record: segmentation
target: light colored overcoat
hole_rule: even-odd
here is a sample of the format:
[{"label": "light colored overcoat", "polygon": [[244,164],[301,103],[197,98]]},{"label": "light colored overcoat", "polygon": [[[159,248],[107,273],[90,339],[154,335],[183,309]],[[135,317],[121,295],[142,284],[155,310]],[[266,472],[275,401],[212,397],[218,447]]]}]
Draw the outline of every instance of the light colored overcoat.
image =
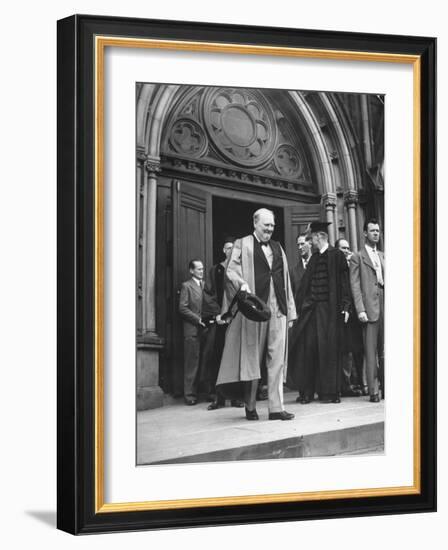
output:
[{"label": "light colored overcoat", "polygon": [[[258,379],[261,377],[260,368],[263,357],[260,357],[259,342],[259,333],[260,323],[255,322],[248,319],[238,312],[231,323],[226,332],[226,339],[217,381],[217,385]],[[231,256],[225,274],[225,288],[222,311],[226,312],[234,296],[244,283],[247,283],[251,292],[255,292],[254,261],[254,237],[250,235],[235,241]],[[287,310],[287,322],[296,319],[296,310],[289,276],[287,260],[282,248],[283,268]],[[286,381],[288,324],[287,323],[284,336],[285,340],[284,371],[283,376]]]},{"label": "light colored overcoat", "polygon": [[[353,255],[350,262],[350,281],[354,304],[358,315],[362,312],[366,312],[369,322],[375,322],[379,319],[380,313],[380,296],[375,268],[364,245],[361,250]],[[382,269],[383,281],[385,276],[385,268],[384,255],[380,250],[378,253]]]}]

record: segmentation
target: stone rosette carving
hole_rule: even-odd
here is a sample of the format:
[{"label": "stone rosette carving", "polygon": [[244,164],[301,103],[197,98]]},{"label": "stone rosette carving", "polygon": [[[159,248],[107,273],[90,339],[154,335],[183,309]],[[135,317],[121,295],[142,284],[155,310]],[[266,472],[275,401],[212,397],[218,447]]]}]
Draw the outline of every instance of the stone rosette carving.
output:
[{"label": "stone rosette carving", "polygon": [[276,145],[277,137],[277,129],[272,109],[261,93],[256,90],[224,88],[212,88],[205,94],[203,102],[203,116],[208,134],[215,146],[224,157],[240,166],[253,167],[260,166],[271,158]]},{"label": "stone rosette carving", "polygon": [[188,118],[177,119],[170,130],[169,143],[172,149],[179,154],[195,157],[199,157],[205,153],[207,149],[207,140],[202,128],[196,121]]},{"label": "stone rosette carving", "polygon": [[302,173],[302,165],[297,151],[291,145],[285,144],[281,144],[277,149],[274,156],[274,162],[278,173],[287,178],[299,177]]}]

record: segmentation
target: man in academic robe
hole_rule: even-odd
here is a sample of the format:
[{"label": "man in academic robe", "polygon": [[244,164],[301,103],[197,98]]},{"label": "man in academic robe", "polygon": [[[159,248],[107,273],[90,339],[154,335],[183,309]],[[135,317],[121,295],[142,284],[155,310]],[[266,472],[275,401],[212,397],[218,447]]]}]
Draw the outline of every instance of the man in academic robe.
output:
[{"label": "man in academic robe", "polygon": [[349,318],[350,300],[347,262],[342,252],[328,244],[328,222],[311,222],[310,231],[314,252],[309,261],[297,296],[298,320],[290,334],[291,341],[289,357],[290,367],[293,371],[295,384],[299,392],[298,402],[305,404],[312,402],[315,392],[324,403],[340,403],[339,395],[341,388],[341,347],[344,324]]},{"label": "man in academic robe", "polygon": [[256,408],[256,394],[262,361],[265,356],[268,382],[268,404],[270,420],[291,420],[295,416],[283,409],[283,384],[286,376],[288,327],[296,317],[296,313],[290,281],[286,256],[279,243],[271,239],[275,226],[274,213],[266,209],[259,209],[253,214],[254,233],[236,241],[226,270],[225,292],[223,310],[226,311],[234,296],[239,290],[253,293],[267,304],[271,311],[270,321],[258,322],[250,320],[238,311],[227,330],[225,344],[216,386],[239,383],[244,383],[244,399],[247,420],[259,420]]},{"label": "man in academic robe", "polygon": [[381,384],[381,394],[384,399],[384,323],[383,319],[384,311],[384,276],[385,272],[384,253],[378,250],[378,245],[380,237],[380,227],[376,218],[365,221],[364,228],[365,246],[351,258],[350,267],[350,279],[354,302],[358,318],[363,326],[363,336],[367,383],[371,402],[379,402],[379,385]]}]

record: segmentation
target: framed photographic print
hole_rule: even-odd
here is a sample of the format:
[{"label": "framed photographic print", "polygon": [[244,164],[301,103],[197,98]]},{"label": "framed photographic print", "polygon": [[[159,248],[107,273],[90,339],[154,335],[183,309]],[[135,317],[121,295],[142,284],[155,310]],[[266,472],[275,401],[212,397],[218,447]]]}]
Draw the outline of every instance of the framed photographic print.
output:
[{"label": "framed photographic print", "polygon": [[433,38],[377,35],[88,16],[70,16],[58,22],[58,527],[73,534],[430,511],[436,508],[435,376],[436,334],[435,104],[436,42]]}]

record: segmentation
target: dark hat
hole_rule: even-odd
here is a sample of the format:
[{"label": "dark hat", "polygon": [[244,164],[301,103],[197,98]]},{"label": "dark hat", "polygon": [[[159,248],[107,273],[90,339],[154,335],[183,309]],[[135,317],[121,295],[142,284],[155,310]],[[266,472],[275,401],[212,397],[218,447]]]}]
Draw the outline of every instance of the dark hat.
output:
[{"label": "dark hat", "polygon": [[308,227],[309,232],[313,233],[316,232],[323,232],[328,233],[328,226],[332,223],[330,222],[326,222],[314,221],[309,224],[309,229]]},{"label": "dark hat", "polygon": [[257,322],[263,322],[268,321],[271,317],[271,312],[267,304],[254,294],[243,291],[238,291],[233,300],[228,311],[220,318],[229,323],[236,313],[232,313],[232,309],[236,301],[239,310],[244,316],[250,320]]},{"label": "dark hat", "polygon": [[264,322],[269,320],[271,316],[271,312],[267,304],[254,294],[247,292],[239,291],[237,294],[238,306],[239,310],[244,316],[253,321],[260,322]]},{"label": "dark hat", "polygon": [[234,243],[236,239],[235,237],[230,235],[226,235],[222,241],[224,244],[229,242]]}]

